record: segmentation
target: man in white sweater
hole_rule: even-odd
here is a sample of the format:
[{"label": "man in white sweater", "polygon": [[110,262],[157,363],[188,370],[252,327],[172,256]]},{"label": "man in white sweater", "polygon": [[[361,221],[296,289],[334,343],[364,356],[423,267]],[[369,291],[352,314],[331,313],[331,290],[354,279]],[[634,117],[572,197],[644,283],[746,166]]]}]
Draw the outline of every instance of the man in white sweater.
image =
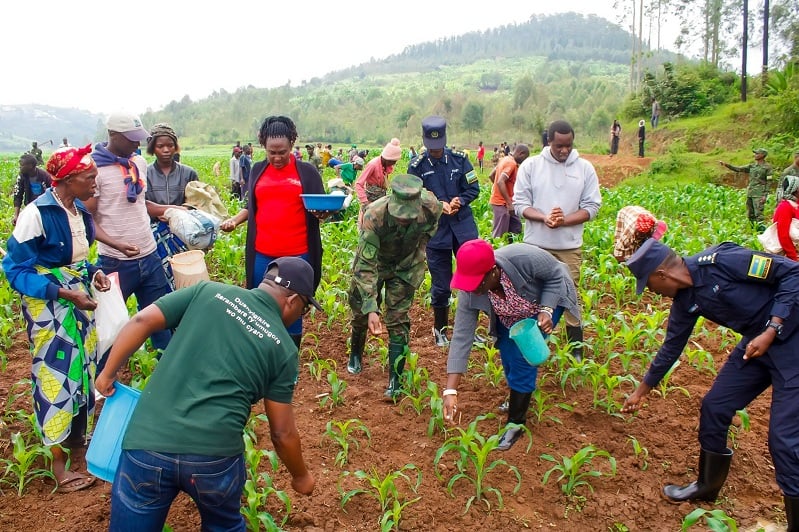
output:
[{"label": "man in white sweater", "polygon": [[[547,250],[568,267],[576,286],[579,281],[582,258],[583,232],[584,223],[596,217],[602,201],[596,171],[591,163],[579,157],[579,153],[573,147],[575,132],[567,121],[558,120],[551,123],[548,130],[550,144],[537,155],[527,159],[520,165],[514,189],[514,208],[518,216],[525,220],[524,241]],[[567,332],[569,341],[576,344],[572,350],[572,355],[578,360],[582,358],[583,329],[580,320],[570,313],[566,313]]]}]

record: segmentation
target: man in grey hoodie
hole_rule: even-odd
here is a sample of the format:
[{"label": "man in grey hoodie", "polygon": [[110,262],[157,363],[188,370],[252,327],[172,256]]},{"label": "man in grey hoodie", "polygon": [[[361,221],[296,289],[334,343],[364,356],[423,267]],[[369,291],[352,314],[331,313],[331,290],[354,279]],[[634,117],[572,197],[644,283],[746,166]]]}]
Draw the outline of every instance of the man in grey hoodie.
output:
[{"label": "man in grey hoodie", "polygon": [[[602,201],[596,172],[592,164],[581,158],[573,146],[575,134],[571,125],[565,121],[559,120],[551,123],[548,130],[550,145],[543,148],[539,155],[526,159],[519,168],[514,189],[514,207],[518,216],[525,220],[524,241],[546,250],[568,266],[576,286],[579,281],[582,252],[584,223],[596,217]],[[571,354],[578,360],[582,358],[583,329],[580,319],[568,311],[565,315],[569,342],[576,344]]]}]

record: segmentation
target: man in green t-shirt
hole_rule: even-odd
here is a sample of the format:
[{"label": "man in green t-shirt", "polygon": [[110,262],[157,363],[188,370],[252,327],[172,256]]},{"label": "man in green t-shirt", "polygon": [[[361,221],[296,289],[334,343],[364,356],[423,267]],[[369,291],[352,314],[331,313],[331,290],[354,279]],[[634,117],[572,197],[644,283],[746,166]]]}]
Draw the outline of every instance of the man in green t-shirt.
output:
[{"label": "man in green t-shirt", "polygon": [[337,175],[343,180],[346,185],[352,185],[355,180],[358,171],[362,170],[364,166],[364,161],[361,157],[357,156],[351,161],[353,162],[339,164],[334,167]]},{"label": "man in green t-shirt", "polygon": [[215,282],[201,282],[163,297],[137,313],[122,330],[110,352],[106,366],[96,380],[96,389],[105,395],[113,395],[117,371],[152,332],[166,328],[177,330],[140,398],[123,438],[121,455],[112,489],[110,530],[161,530],[174,497],[182,490],[192,497],[200,512],[203,529],[244,530],[244,523],[240,511],[240,500],[246,478],[242,433],[254,404],[262,398],[275,450],[292,476],[292,487],[301,494],[311,494],[316,481],[305,465],[291,403],[298,374],[298,352],[286,328],[313,306],[320,307],[313,297],[313,270],[301,257],[283,257],[271,262],[259,287],[250,290]]}]

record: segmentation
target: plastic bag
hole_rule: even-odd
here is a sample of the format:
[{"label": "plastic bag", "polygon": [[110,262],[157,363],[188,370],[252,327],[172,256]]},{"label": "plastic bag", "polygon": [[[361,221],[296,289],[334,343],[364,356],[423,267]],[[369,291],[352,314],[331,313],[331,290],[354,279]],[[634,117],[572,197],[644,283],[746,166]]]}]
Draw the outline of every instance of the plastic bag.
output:
[{"label": "plastic bag", "polygon": [[97,359],[100,360],[115,341],[121,329],[129,320],[127,308],[121,291],[117,273],[112,273],[107,276],[111,284],[110,290],[104,292],[94,289],[92,284],[93,297],[97,303],[94,315],[97,334]]},{"label": "plastic bag", "polygon": [[204,250],[210,248],[216,240],[221,220],[216,216],[200,210],[187,210],[170,208],[165,211],[164,216],[168,221],[170,231],[176,236],[191,250]]},{"label": "plastic bag", "polygon": [[[775,254],[782,254],[784,251],[779,241],[777,233],[777,224],[775,223],[767,227],[763,233],[758,235],[757,237],[763,247],[764,251]],[[799,219],[793,217],[789,233],[791,239],[795,244],[799,245]]]}]

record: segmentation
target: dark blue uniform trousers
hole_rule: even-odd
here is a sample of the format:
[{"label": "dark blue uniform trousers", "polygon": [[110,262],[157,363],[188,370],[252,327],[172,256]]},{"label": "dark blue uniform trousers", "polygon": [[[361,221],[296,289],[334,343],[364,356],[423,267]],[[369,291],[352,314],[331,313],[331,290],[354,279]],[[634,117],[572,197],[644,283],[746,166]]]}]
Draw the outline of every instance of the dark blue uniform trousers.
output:
[{"label": "dark blue uniform trousers", "polygon": [[773,361],[779,357],[797,357],[799,337],[787,343],[773,343],[767,354],[747,361],[743,360],[744,348],[751,339],[744,337],[734,350],[719,372],[711,388],[702,401],[699,431],[699,441],[702,448],[708,451],[719,453],[725,452],[729,427],[737,410],[744,408],[771,385],[772,397],[769,430],[769,448],[775,468],[777,482],[784,494],[790,497],[799,497],[799,376],[787,382]]}]

